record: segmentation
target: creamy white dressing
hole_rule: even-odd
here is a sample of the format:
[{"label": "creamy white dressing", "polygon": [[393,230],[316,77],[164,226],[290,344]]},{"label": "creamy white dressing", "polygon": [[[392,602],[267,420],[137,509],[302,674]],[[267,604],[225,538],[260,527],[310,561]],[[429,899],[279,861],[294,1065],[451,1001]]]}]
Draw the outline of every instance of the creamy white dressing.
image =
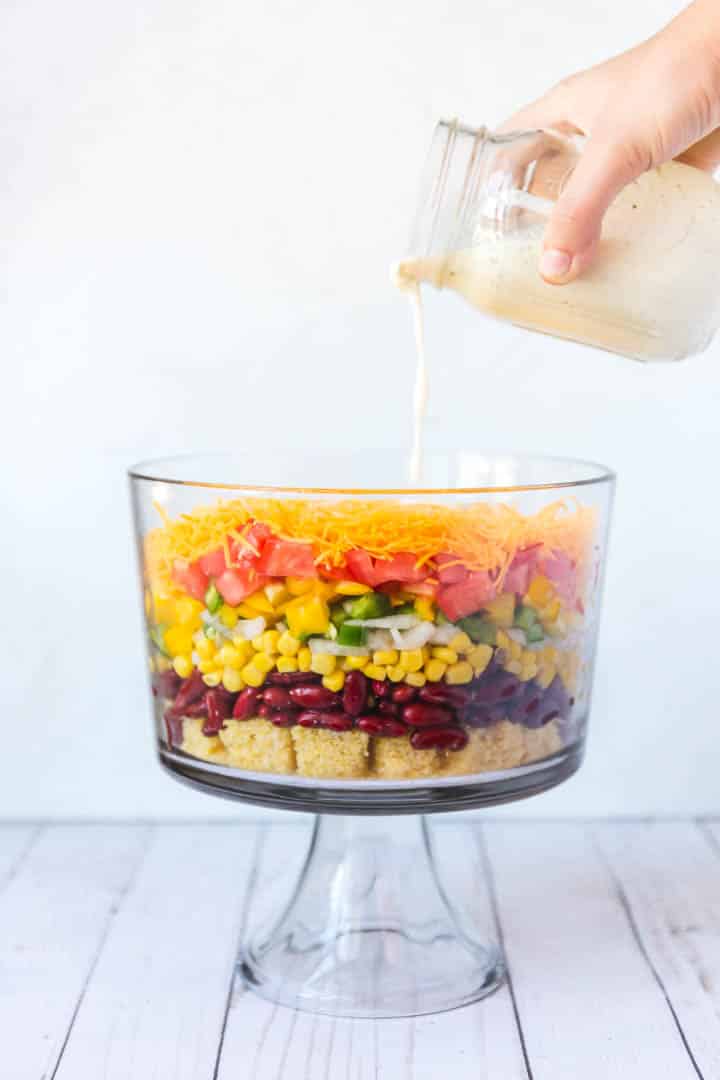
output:
[{"label": "creamy white dressing", "polygon": [[422,477],[423,434],[429,391],[429,383],[426,358],[424,323],[420,285],[416,282],[411,282],[403,286],[403,290],[407,292],[411,306],[416,352],[415,379],[413,397],[413,428],[412,445],[409,470],[409,479],[411,487],[419,487]]}]

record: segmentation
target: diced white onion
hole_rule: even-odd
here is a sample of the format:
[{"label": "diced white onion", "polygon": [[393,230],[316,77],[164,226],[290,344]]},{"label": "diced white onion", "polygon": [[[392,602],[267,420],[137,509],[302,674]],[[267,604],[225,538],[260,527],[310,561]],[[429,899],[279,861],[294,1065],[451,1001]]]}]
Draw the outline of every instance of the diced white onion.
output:
[{"label": "diced white onion", "polygon": [[407,630],[417,625],[420,621],[417,616],[406,614],[400,614],[400,615],[380,617],[371,619],[346,619],[347,625],[352,625],[364,627],[371,629],[386,629]]},{"label": "diced white onion", "polygon": [[520,645],[524,647],[527,643],[525,632],[519,628],[511,628],[506,630],[507,636]]},{"label": "diced white onion", "polygon": [[377,629],[375,630],[369,630],[367,634],[367,645],[371,651],[379,650],[380,651],[394,648],[392,632],[386,629]]},{"label": "diced white onion", "polygon": [[429,640],[432,644],[443,645],[447,645],[460,631],[459,627],[453,624],[448,623],[439,625],[434,628],[434,632]]},{"label": "diced white onion", "polygon": [[412,650],[420,648],[432,641],[436,628],[432,622],[424,621],[405,631],[392,630],[391,634],[396,647],[403,650]]},{"label": "diced white onion", "polygon": [[313,653],[322,654],[328,654],[338,656],[368,656],[370,651],[367,647],[359,646],[345,646],[339,645],[334,641],[317,637],[319,638],[309,638],[308,645]]},{"label": "diced white onion", "polygon": [[261,615],[254,619],[239,620],[234,629],[234,633],[242,637],[248,641],[264,632],[266,625],[266,621]]}]

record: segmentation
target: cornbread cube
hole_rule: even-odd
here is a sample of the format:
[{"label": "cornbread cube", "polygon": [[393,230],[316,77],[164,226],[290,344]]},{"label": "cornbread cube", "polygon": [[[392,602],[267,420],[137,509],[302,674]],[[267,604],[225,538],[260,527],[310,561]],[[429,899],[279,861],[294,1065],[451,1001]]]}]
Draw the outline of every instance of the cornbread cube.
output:
[{"label": "cornbread cube", "polygon": [[563,741],[556,721],[552,721],[538,729],[525,729],[525,763],[533,762],[552,755],[560,751],[563,747]]},{"label": "cornbread cube", "polygon": [[372,743],[374,775],[387,779],[403,779],[429,777],[439,774],[443,761],[443,755],[436,749],[417,750],[412,747],[409,736],[400,737],[373,737]]},{"label": "cornbread cube", "polygon": [[228,764],[228,756],[220,739],[216,736],[205,736],[202,732],[203,720],[199,718],[185,718],[183,722],[183,738],[181,749],[192,756],[219,764]]},{"label": "cornbread cube", "polygon": [[328,730],[313,728],[307,728],[296,725],[290,729],[296,758],[298,774],[310,777],[344,779],[365,777],[368,772],[369,736],[361,731],[335,732]]},{"label": "cornbread cube", "polygon": [[295,772],[295,758],[292,741],[289,729],[277,727],[267,720],[259,718],[245,720],[228,720],[220,733],[220,738],[227,751],[228,762],[231,766],[252,771],[286,774]]},{"label": "cornbread cube", "polygon": [[467,775],[481,772],[498,771],[515,767],[526,762],[526,752],[525,729],[506,720],[486,728],[473,729],[469,733],[469,740],[465,748],[459,751],[446,753],[444,775]]}]

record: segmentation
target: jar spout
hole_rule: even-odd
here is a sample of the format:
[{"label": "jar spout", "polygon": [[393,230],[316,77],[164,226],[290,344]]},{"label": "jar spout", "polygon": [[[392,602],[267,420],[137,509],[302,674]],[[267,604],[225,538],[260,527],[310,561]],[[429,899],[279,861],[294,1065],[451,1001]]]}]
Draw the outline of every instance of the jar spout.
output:
[{"label": "jar spout", "polygon": [[442,287],[442,276],[443,260],[435,256],[423,257],[405,257],[392,266],[392,281],[402,291],[408,292],[414,290],[420,283],[429,283],[438,288]]}]

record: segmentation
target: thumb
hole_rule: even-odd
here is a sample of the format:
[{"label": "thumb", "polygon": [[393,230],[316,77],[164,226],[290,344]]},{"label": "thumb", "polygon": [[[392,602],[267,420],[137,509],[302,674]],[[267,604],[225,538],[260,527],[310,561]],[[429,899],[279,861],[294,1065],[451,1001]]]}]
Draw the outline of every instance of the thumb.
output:
[{"label": "thumb", "polygon": [[556,203],[546,229],[540,265],[540,273],[545,280],[553,284],[564,284],[576,278],[591,262],[598,246],[604,214],[618,193],[651,166],[651,155],[630,142],[613,142],[590,138],[587,142],[579,161]]}]

